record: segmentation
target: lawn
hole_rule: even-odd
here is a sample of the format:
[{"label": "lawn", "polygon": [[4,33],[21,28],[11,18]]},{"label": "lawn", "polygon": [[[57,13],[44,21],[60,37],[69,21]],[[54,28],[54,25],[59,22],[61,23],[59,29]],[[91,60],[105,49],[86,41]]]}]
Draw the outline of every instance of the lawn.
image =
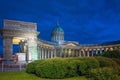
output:
[{"label": "lawn", "polygon": [[25,72],[0,72],[0,80],[90,80],[84,77],[85,76],[79,77],[75,77],[63,79],[50,79],[40,78],[32,74],[29,74]]}]

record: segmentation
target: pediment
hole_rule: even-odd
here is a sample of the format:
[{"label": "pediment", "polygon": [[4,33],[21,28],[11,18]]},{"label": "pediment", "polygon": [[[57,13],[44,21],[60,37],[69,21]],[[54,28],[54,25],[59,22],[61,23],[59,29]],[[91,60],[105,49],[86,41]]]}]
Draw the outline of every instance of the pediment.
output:
[{"label": "pediment", "polygon": [[72,43],[68,43],[68,44],[63,45],[65,46],[78,46],[78,44]]}]

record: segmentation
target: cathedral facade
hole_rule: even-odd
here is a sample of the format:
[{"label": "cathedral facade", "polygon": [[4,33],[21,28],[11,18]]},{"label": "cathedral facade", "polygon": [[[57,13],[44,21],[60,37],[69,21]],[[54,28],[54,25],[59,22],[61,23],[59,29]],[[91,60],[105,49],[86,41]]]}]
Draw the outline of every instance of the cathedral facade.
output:
[{"label": "cathedral facade", "polygon": [[51,42],[39,39],[38,40],[38,49],[39,59],[43,59],[57,57],[78,57],[76,56],[83,57],[91,57],[97,54],[100,54],[106,51],[111,51],[116,49],[120,49],[120,43],[116,43],[100,44],[79,44],[78,42],[72,41],[65,41],[64,38],[64,30],[60,27],[61,26],[57,23],[53,30],[52,29],[51,36]]},{"label": "cathedral facade", "polygon": [[[64,38],[64,31],[60,26],[58,22],[51,32],[51,41],[48,41],[40,39],[37,36],[41,34],[37,31],[37,25],[36,23],[26,22],[10,20],[4,20],[4,27],[0,29],[0,32],[2,36],[3,40],[3,58],[6,60],[10,60],[12,59],[13,49],[12,44],[20,44],[21,40],[22,41],[25,43],[23,47],[21,48],[19,49],[22,49],[21,52],[24,53],[27,61],[31,61],[40,59],[44,59],[58,57],[77,57],[75,56],[84,57],[89,57],[93,56],[97,54],[100,54],[106,51],[111,51],[116,49],[120,49],[120,43],[116,43],[98,44],[89,44],[91,45],[86,44],[84,45],[74,41],[65,41]],[[23,50],[22,48],[23,48],[25,49]]]}]

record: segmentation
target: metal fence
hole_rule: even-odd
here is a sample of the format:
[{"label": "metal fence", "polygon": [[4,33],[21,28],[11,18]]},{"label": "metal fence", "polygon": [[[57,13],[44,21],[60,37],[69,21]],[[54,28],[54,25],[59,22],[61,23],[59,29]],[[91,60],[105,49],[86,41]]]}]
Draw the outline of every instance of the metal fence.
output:
[{"label": "metal fence", "polygon": [[9,72],[22,71],[26,69],[26,63],[16,63],[18,64],[12,63],[14,64],[9,63],[5,64],[7,63],[0,63],[0,72]]}]

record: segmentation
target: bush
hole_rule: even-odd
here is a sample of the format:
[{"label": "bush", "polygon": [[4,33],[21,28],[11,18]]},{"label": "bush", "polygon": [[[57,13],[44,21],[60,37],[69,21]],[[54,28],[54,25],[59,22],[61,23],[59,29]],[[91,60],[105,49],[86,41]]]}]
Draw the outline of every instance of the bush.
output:
[{"label": "bush", "polygon": [[79,63],[78,68],[78,74],[81,76],[86,74],[88,69],[87,68],[87,64],[83,61]]},{"label": "bush", "polygon": [[92,79],[95,80],[119,80],[119,77],[117,71],[116,72],[113,68],[109,68],[105,67],[105,68],[91,69],[90,74],[89,74]]},{"label": "bush", "polygon": [[55,58],[57,59],[47,59],[40,62],[42,63],[37,64],[35,71],[36,71],[36,75],[40,77],[51,78],[64,78],[66,74],[67,70],[66,69],[67,62],[63,59],[59,59]]},{"label": "bush", "polygon": [[80,74],[78,75],[84,75],[88,74],[90,69],[98,68],[99,66],[99,62],[93,57],[84,57],[80,58],[80,57],[75,59],[80,60],[80,62],[78,66],[79,66],[79,70]]},{"label": "bush", "polygon": [[71,77],[78,76],[78,67],[77,69],[79,62],[79,60],[74,60],[67,58],[56,58],[52,59],[47,59],[43,61],[46,63],[41,65],[41,63],[37,64],[36,68],[35,72],[36,70],[36,75],[40,77],[50,78],[54,79],[52,78],[57,78],[61,79],[59,78]]},{"label": "bush", "polygon": [[67,72],[65,76],[66,77],[71,77],[78,76],[78,64],[81,62],[78,60],[71,60],[67,59],[67,63],[66,68],[67,68]]},{"label": "bush", "polygon": [[116,58],[120,59],[120,50],[114,50],[112,51],[108,51],[101,54],[101,56],[107,57],[110,58]]},{"label": "bush", "polygon": [[96,59],[97,59],[99,63],[101,68],[106,67],[111,67],[116,68],[114,67],[118,66],[116,62],[109,58],[101,57],[96,57]]},{"label": "bush", "polygon": [[120,59],[116,58],[112,58],[113,62],[114,60],[120,67]]},{"label": "bush", "polygon": [[114,61],[111,59],[103,57],[81,57],[83,58],[79,57],[75,57],[77,58],[60,58],[46,59],[35,61],[28,64],[27,67],[26,71],[29,73],[31,73],[35,74],[40,77],[55,79],[55,78],[57,79],[69,77],[80,76],[84,75],[89,76],[89,71],[90,73],[91,69],[95,69],[101,67],[101,68],[106,67],[110,67],[116,69],[114,70],[118,70],[117,67],[118,66],[115,61]]},{"label": "bush", "polygon": [[99,62],[93,57],[89,58],[86,58],[85,61],[86,64],[87,66],[88,71],[89,69],[98,68],[99,66]]},{"label": "bush", "polygon": [[32,62],[28,64],[27,63],[26,71],[27,73],[31,73],[34,74],[35,72],[35,67],[37,66],[34,66],[38,64],[37,63],[41,62],[39,60],[37,61]]}]

